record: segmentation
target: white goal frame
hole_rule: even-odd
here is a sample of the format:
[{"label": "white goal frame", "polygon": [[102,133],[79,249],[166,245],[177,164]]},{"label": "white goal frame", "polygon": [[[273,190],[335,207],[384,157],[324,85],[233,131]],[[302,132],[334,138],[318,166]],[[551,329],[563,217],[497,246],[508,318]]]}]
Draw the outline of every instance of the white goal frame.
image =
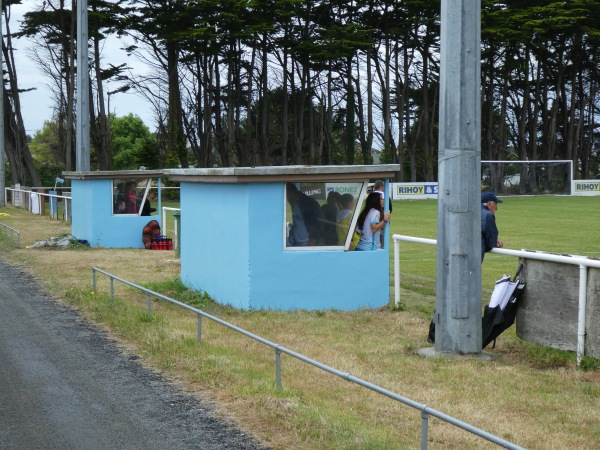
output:
[{"label": "white goal frame", "polygon": [[[494,165],[492,164],[516,165],[521,165],[529,169],[529,166],[534,166],[543,171],[544,165],[548,165],[566,164],[568,167],[566,175],[570,178],[563,183],[563,189],[560,193],[545,191],[530,192],[525,188],[519,187],[520,192],[505,192],[511,190],[513,186],[510,179],[506,179],[502,180],[502,185],[505,190],[495,189],[499,186],[500,180],[491,180],[490,186],[485,186],[492,190],[499,190],[501,194],[522,195],[572,195],[574,175],[573,160],[519,160],[515,161],[509,160],[481,160],[481,175],[482,187],[484,187],[484,172],[483,168],[485,164]],[[513,181],[518,181],[520,187],[521,180],[520,178],[523,171],[522,169],[518,175],[513,175]],[[490,174],[490,179],[494,176]],[[533,186],[537,186],[534,182]],[[533,172],[535,173],[535,168]]]}]

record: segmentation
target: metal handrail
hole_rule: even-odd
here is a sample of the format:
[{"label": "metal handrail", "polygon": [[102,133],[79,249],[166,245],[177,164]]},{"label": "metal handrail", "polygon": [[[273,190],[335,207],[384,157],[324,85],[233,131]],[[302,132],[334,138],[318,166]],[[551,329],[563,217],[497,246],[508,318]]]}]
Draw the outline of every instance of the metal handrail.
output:
[{"label": "metal handrail", "polygon": [[398,401],[421,412],[421,449],[427,449],[428,429],[428,418],[432,416],[496,444],[508,449],[523,449],[521,447],[483,430],[432,408],[424,404],[417,402],[347,373],[338,370],[250,332],[196,308],[143,287],[102,270],[94,266],[92,270],[93,278],[93,291],[97,293],[97,272],[110,278],[110,295],[111,305],[114,305],[114,279],[146,293],[147,314],[151,314],[151,297],[159,298],[193,312],[197,314],[198,318],[197,341],[201,343],[201,321],[202,317],[209,319],[267,346],[275,350],[276,380],[276,388],[281,391],[281,352],[341,378]]},{"label": "metal handrail", "polygon": [[[577,265],[580,269],[578,307],[578,334],[576,355],[577,361],[577,366],[579,367],[585,354],[585,340],[587,297],[587,270],[589,267],[600,268],[600,260],[595,258],[590,258],[585,256],[573,255],[557,254],[534,250],[516,250],[500,248],[494,248],[489,252],[491,253],[528,259],[532,259],[573,265]],[[395,234],[392,236],[394,243],[394,266],[395,270],[394,277],[395,303],[396,309],[400,305],[400,241],[405,241],[433,245],[437,245],[437,240]]]},{"label": "metal handrail", "polygon": [[11,240],[13,237],[13,233],[16,233],[17,237],[17,248],[20,248],[20,231],[0,222],[0,226],[2,226],[4,231],[4,236],[7,236],[7,230],[10,230],[10,234]]}]

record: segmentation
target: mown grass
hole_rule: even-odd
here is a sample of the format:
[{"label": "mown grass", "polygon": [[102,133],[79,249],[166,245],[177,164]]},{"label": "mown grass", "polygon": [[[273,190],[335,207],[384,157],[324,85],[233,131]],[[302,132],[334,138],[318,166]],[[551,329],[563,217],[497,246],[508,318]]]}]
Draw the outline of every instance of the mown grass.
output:
[{"label": "mown grass", "polygon": [[[600,223],[600,197],[541,197],[508,197],[499,205],[496,220],[505,248],[518,250],[522,249],[581,255],[600,258],[600,240],[598,236],[598,223]],[[436,255],[434,246],[404,242],[400,243],[401,249],[401,288],[412,292],[435,297],[435,289]],[[437,222],[437,202],[433,200],[395,202],[390,234],[397,234],[435,239]],[[488,299],[495,282],[504,273],[514,275],[518,265],[517,259],[488,253],[485,257],[482,269],[482,281],[484,300]]]},{"label": "mown grass", "polygon": [[[7,240],[0,239],[3,257],[30,270],[46,288],[107,329],[146,364],[164,373],[190,392],[212,398],[226,415],[273,448],[298,449],[344,448],[351,449],[418,448],[421,418],[417,411],[283,355],[282,360],[282,391],[275,389],[274,351],[209,320],[202,319],[202,343],[196,343],[197,317],[191,313],[154,298],[151,315],[146,313],[146,296],[116,282],[114,307],[110,303],[108,279],[99,276],[96,292],[92,292],[91,269],[92,265],[190,304],[197,302],[205,311],[302,354],[430,406],[530,449],[600,447],[600,374],[594,361],[587,361],[586,370],[576,370],[574,354],[546,348],[519,340],[512,329],[502,335],[493,351],[496,361],[425,359],[415,356],[415,350],[427,345],[424,340],[435,297],[435,253],[432,247],[402,243],[402,308],[352,311],[240,311],[211,302],[206,293],[189,292],[179,281],[179,263],[171,251],[115,250],[94,248],[53,251],[14,248]],[[506,198],[496,219],[507,248],[524,248],[598,256],[600,247],[593,224],[600,218],[600,198]],[[395,202],[391,233],[435,238],[436,201]],[[1,222],[22,230],[23,245],[68,231],[68,226],[6,207],[11,216],[0,218]],[[490,448],[490,443],[432,418],[430,422],[429,448]],[[496,255],[486,255],[483,285],[491,286],[499,274],[516,270],[516,261]]]}]

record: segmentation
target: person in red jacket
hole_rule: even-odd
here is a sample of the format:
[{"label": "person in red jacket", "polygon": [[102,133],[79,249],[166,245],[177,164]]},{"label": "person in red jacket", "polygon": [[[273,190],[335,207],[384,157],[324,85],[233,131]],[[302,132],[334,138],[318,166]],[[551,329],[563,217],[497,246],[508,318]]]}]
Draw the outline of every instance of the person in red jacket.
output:
[{"label": "person in red jacket", "polygon": [[125,194],[124,192],[126,206],[125,213],[128,214],[137,214],[138,210],[137,201],[138,201],[137,194],[137,184],[134,180],[126,183],[125,188]]}]

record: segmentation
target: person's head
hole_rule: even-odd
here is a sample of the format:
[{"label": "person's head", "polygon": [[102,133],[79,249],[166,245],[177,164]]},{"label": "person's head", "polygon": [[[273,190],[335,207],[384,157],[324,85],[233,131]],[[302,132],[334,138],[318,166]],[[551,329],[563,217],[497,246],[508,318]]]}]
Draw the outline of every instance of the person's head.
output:
[{"label": "person's head", "polygon": [[364,208],[360,214],[358,218],[358,223],[359,228],[362,228],[366,217],[369,212],[374,209],[382,213],[381,198],[380,194],[377,192],[371,192],[367,197]]},{"label": "person's head", "polygon": [[327,203],[336,207],[337,208],[339,208],[341,195],[339,192],[331,191],[328,194],[327,199]]},{"label": "person's head", "polygon": [[385,193],[384,190],[385,185],[383,180],[376,180],[373,187],[373,192],[376,192],[380,194],[381,200],[381,208],[383,208],[384,204]]},{"label": "person's head", "polygon": [[130,192],[135,191],[137,187],[137,183],[134,181],[129,181],[131,182],[127,182],[125,186],[125,192]]},{"label": "person's head", "polygon": [[371,192],[367,197],[365,205],[365,209],[368,213],[371,209],[381,210],[382,208],[381,200],[381,196],[379,192]]},{"label": "person's head", "polygon": [[496,211],[498,207],[498,203],[502,203],[503,201],[497,198],[497,196],[492,192],[485,192],[481,194],[481,201],[482,205],[488,209],[490,211],[495,214]]},{"label": "person's head", "polygon": [[384,187],[385,185],[383,180],[376,180],[373,187],[373,191],[384,191]]},{"label": "person's head", "polygon": [[117,211],[122,212],[124,212],[126,208],[126,202],[123,200],[119,200],[117,204]]},{"label": "person's head", "polygon": [[346,193],[340,196],[340,204],[343,209],[352,209],[354,203],[354,199],[353,195],[349,193]]},{"label": "person's head", "polygon": [[295,203],[298,199],[300,194],[297,187],[294,183],[288,182],[286,184],[286,193],[287,201],[291,203]]}]

